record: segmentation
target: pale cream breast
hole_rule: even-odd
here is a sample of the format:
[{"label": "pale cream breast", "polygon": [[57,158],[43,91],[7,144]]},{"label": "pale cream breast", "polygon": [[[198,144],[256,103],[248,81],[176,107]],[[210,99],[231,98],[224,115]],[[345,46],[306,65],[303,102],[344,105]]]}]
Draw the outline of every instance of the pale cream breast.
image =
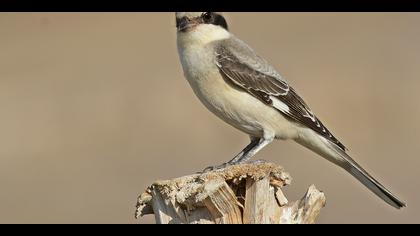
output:
[{"label": "pale cream breast", "polygon": [[264,131],[268,131],[274,133],[277,138],[282,139],[297,138],[297,130],[279,111],[265,104],[256,98],[246,92],[233,87],[225,81],[219,72],[215,62],[215,55],[210,43],[214,41],[230,37],[230,33],[219,28],[215,29],[211,26],[204,26],[201,28],[197,28],[195,32],[189,32],[188,34],[178,33],[178,49],[185,76],[197,97],[210,111],[226,122],[250,135],[261,137]]}]

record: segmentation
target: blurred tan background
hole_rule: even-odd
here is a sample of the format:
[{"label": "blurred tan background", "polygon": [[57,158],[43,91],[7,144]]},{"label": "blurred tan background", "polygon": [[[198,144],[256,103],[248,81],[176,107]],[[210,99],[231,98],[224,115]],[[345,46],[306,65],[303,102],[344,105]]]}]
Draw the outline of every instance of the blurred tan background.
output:
[{"label": "blurred tan background", "polygon": [[[173,13],[0,13],[0,223],[154,223],[152,216],[137,221],[133,218],[137,196],[152,180],[181,176],[230,159],[248,143],[248,137],[220,121],[199,103],[184,78],[178,61]],[[386,186],[408,203],[408,208],[398,211],[386,205],[345,172],[295,143],[276,141],[256,156],[281,164],[293,175],[295,181],[285,190],[289,200],[300,198],[312,182],[327,195],[327,205],[321,214],[319,223],[420,223],[419,182],[420,124],[420,13],[228,13],[231,31],[248,43],[275,66],[304,97],[319,117],[350,150],[350,154]]]}]

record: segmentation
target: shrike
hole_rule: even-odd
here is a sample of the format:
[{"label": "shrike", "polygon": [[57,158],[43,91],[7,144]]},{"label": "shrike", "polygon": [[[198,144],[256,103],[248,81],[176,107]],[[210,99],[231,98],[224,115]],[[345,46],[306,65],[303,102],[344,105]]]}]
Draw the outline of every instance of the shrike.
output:
[{"label": "shrike", "polygon": [[255,53],[253,49],[229,32],[227,22],[221,14],[212,12],[176,12],[176,19],[178,52],[185,76],[197,97],[210,111],[227,123],[249,135],[251,142],[241,152],[228,162],[215,168],[242,163],[248,160],[275,139],[288,140],[293,140],[306,147],[347,171],[383,200],[396,208],[404,207],[405,203],[399,200],[388,190],[370,175],[347,154],[345,146],[332,134],[314,114],[305,102],[280,74],[262,58]]}]

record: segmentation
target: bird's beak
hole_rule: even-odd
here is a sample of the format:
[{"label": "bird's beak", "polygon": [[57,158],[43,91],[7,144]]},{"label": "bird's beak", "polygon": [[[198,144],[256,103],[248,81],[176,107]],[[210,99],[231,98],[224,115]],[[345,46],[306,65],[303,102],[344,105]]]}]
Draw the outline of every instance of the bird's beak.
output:
[{"label": "bird's beak", "polygon": [[176,24],[178,31],[185,32],[189,29],[198,24],[197,23],[197,22],[188,18],[189,17],[183,17],[179,19],[177,19]]}]

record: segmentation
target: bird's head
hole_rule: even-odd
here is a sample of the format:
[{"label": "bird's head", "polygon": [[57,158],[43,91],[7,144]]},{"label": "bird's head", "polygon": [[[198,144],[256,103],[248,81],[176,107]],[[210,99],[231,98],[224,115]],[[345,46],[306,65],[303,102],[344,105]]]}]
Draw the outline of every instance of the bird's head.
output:
[{"label": "bird's head", "polygon": [[214,12],[176,12],[176,24],[178,37],[199,39],[207,41],[217,40],[225,37],[229,34],[228,30],[228,26],[226,21],[222,14]]}]

